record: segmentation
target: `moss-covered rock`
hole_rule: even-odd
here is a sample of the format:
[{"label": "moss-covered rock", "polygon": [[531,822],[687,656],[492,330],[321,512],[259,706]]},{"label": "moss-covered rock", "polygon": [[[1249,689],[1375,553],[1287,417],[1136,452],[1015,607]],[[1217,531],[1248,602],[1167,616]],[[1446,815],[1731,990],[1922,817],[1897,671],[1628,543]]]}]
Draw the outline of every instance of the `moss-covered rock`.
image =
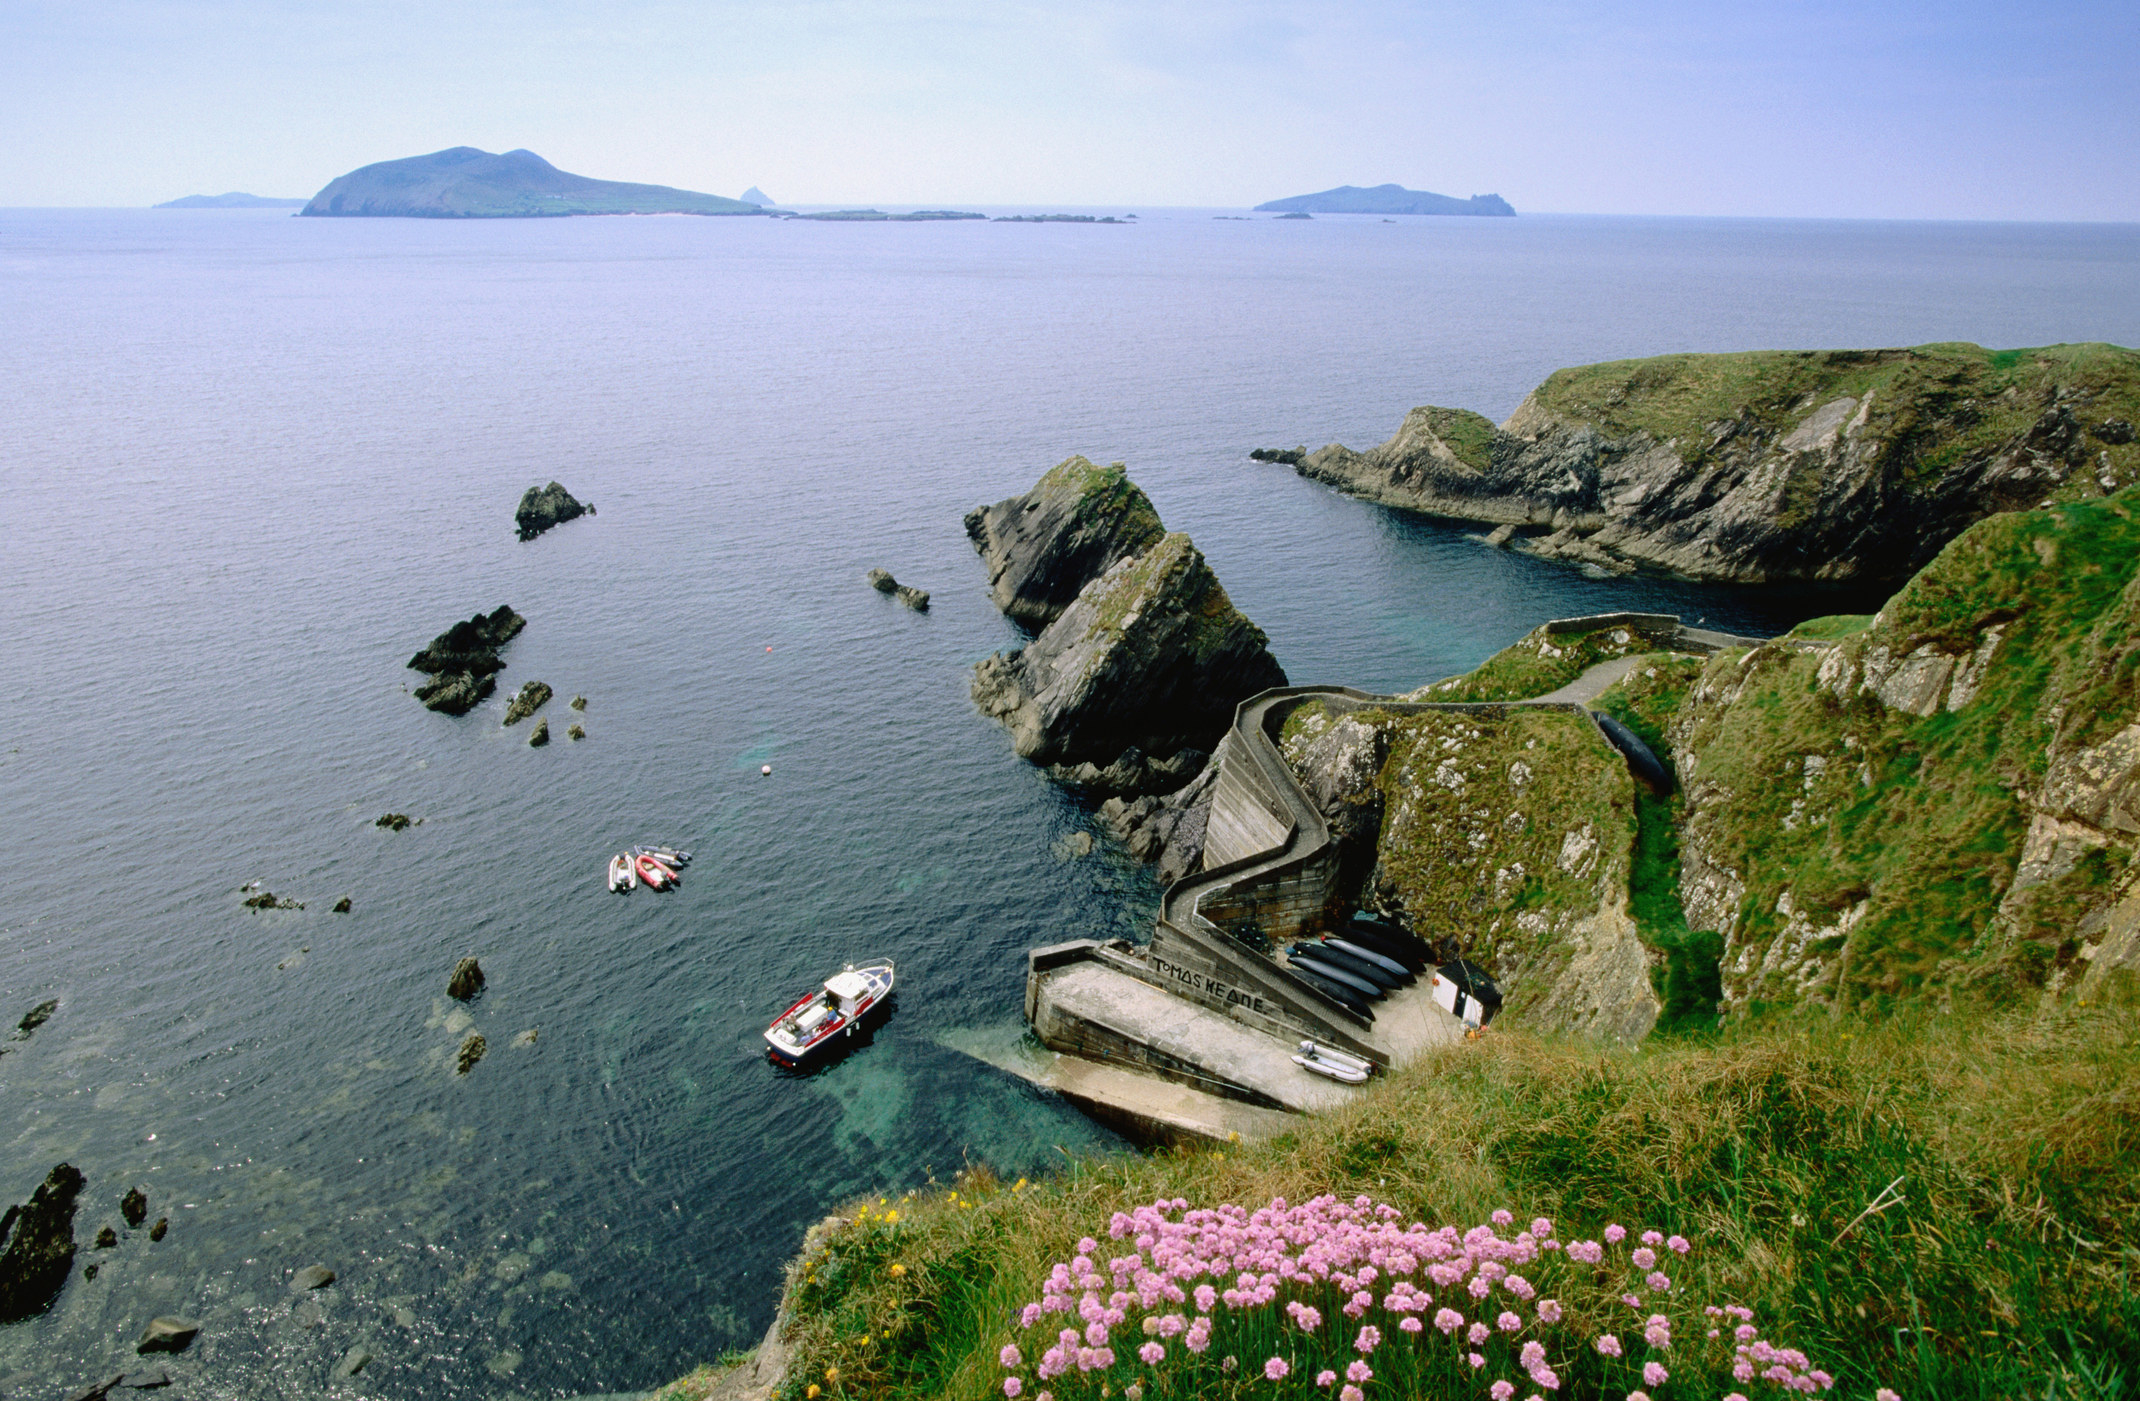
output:
[{"label": "moss-covered rock", "polygon": [[1030,492],[969,513],[965,519],[966,531],[988,567],[993,600],[1007,616],[1037,631],[1048,626],[1076,599],[1081,590],[1120,560],[1152,548],[1165,534],[1156,510],[1119,462],[1102,467],[1075,455],[1048,471]]},{"label": "moss-covered rock", "polygon": [[1687,794],[1683,882],[1687,926],[1724,936],[1723,991],[1735,1010],[1810,1002],[1838,1009],[1976,992],[2000,998],[2038,986],[2091,997],[2116,988],[2140,968],[2140,899],[2133,862],[2140,806],[2140,491],[2113,498],[1995,516],[1958,537],[1865,627],[1827,646],[1775,644],[1712,658],[1670,728],[1673,751]]},{"label": "moss-covered rock", "polygon": [[1477,416],[1441,409],[1414,409],[1393,439],[1363,454],[1334,444],[1310,456],[1300,472],[1378,501],[1446,516],[1551,530],[1539,547],[1554,555],[1617,567],[1639,565],[1728,580],[1905,579],[1967,526],[1994,513],[2048,502],[2099,498],[2140,480],[2140,452],[2131,423],[2140,415],[2140,352],[2098,343],[1995,352],[1958,342],[1890,350],[1674,355],[1557,370],[1482,444]]}]

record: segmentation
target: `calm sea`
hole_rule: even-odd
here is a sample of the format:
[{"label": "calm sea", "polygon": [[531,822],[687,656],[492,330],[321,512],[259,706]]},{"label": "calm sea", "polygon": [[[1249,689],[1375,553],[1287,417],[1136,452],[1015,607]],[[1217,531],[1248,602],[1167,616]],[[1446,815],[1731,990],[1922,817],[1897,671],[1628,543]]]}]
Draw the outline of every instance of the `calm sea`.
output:
[{"label": "calm sea", "polygon": [[[0,1060],[0,1200],[19,1201],[61,1159],[87,1173],[76,1275],[49,1316],[0,1330],[0,1394],[47,1396],[116,1368],[151,1315],[197,1316],[203,1339],[173,1366],[190,1398],[313,1395],[352,1344],[376,1353],[359,1386],[386,1398],[547,1397],[644,1389],[762,1331],[801,1228],[855,1193],[899,1191],[979,1161],[1018,1175],[1117,1143],[1081,1118],[946,1045],[1016,1029],[1024,948],[1063,937],[1141,933],[1157,896],[1145,871],[1109,852],[1056,854],[1090,814],[1018,760],[966,696],[970,665],[1017,637],[992,609],[959,519],[1074,452],[1127,462],[1172,528],[1189,531],[1295,679],[1403,689],[1470,666],[1544,617],[1615,607],[1665,608],[1738,629],[1776,628],[1849,600],[1591,578],[1333,494],[1243,456],[1252,446],[1381,441],[1415,403],[1471,406],[1499,419],[1555,366],[1674,350],[2140,339],[2140,229],[1608,219],[1216,221],[1211,211],[1145,210],[1133,225],[831,224],[680,218],[481,222],[298,219],[256,212],[0,211],[0,800],[0,1016],[57,997],[58,1014]],[[897,957],[902,1006],[872,1044],[822,1075],[780,1074],[759,1053],[769,1016],[846,959]],[[505,602],[527,615],[496,700],[462,720],[429,714],[408,696],[407,657],[449,622]],[[603,861],[631,841],[677,842],[699,855],[677,894],[606,894]],[[556,477],[600,512],[524,545],[509,526],[521,490]],[[556,687],[547,750],[500,726],[504,692],[531,678]],[[170,1236],[86,1248],[137,1183]],[[870,591],[861,576],[878,564],[935,595],[925,617]],[[442,994],[459,956],[480,956],[490,989],[466,1012]],[[288,1272],[317,1262],[340,1281],[294,1310]],[[253,880],[307,908],[257,914],[240,903]],[[469,1025],[491,1049],[466,1077],[451,1062]],[[587,696],[584,743],[563,739],[572,695]],[[422,819],[399,834],[372,825],[388,810]]]}]

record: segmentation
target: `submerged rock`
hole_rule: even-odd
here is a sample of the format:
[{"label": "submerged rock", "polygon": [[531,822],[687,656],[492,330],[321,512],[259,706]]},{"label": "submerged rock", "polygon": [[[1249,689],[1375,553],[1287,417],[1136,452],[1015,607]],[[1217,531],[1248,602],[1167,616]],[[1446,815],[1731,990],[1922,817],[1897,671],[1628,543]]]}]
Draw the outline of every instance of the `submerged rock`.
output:
[{"label": "submerged rock", "polygon": [[159,1316],[151,1321],[137,1344],[137,1352],[143,1354],[158,1352],[180,1352],[188,1347],[200,1330],[200,1324],[194,1320],[173,1316]]},{"label": "submerged rock", "polygon": [[145,1193],[136,1186],[128,1190],[122,1198],[120,1206],[122,1217],[129,1228],[138,1228],[146,1218],[148,1206]]},{"label": "submerged rock", "polygon": [[584,712],[587,708],[588,703],[586,697],[577,694],[570,703],[570,708],[575,711]]},{"label": "submerged rock", "polygon": [[448,996],[463,1001],[471,1000],[485,986],[487,979],[477,959],[471,956],[461,958],[457,963],[449,979]]},{"label": "submerged rock", "polygon": [[284,910],[305,908],[302,903],[288,898],[278,897],[270,891],[262,891],[243,901],[245,907],[257,910]]},{"label": "submerged rock", "polygon": [[412,824],[412,819],[405,814],[389,812],[375,819],[374,826],[396,832],[404,830]]},{"label": "submerged rock", "polygon": [[1197,775],[1210,757],[1201,749],[1185,748],[1164,759],[1154,759],[1133,745],[1104,767],[1088,761],[1074,765],[1051,765],[1050,773],[1057,781],[1103,793],[1133,796],[1174,792]]},{"label": "submerged rock", "polygon": [[465,1075],[482,1059],[487,1050],[487,1041],[480,1033],[471,1031],[459,1047],[456,1074]]},{"label": "submerged rock", "polygon": [[11,1039],[16,1040],[23,1040],[27,1038],[50,1019],[59,1006],[58,999],[48,999],[34,1007],[22,1017]]},{"label": "submerged rock", "polygon": [[464,714],[493,692],[494,674],[504,666],[499,650],[525,627],[525,619],[506,605],[454,625],[409,660],[409,668],[431,674],[433,680],[417,688],[415,696],[430,709],[456,715]]},{"label": "submerged rock", "polygon": [[72,1232],[76,1201],[85,1181],[82,1173],[64,1162],[54,1167],[26,1204],[9,1207],[0,1221],[0,1324],[17,1322],[45,1312],[64,1286],[77,1250]]},{"label": "submerged rock", "polygon": [[99,1230],[94,1240],[94,1249],[103,1250],[115,1248],[118,1243],[118,1237],[115,1229],[107,1225]]},{"label": "submerged rock", "polygon": [[991,656],[977,666],[971,690],[978,706],[1010,728],[1018,753],[1038,763],[1113,763],[1133,746],[1151,754],[1210,748],[1222,734],[1239,700],[1287,681],[1269,650],[1265,634],[1237,610],[1188,536],[1174,532],[1143,554],[1117,560],[1026,648]]},{"label": "submerged rock", "polygon": [[530,747],[540,747],[548,744],[550,737],[546,718],[538,721],[527,741]]},{"label": "submerged rock", "polygon": [[289,1284],[291,1292],[300,1294],[332,1285],[337,1277],[334,1271],[323,1265],[316,1264],[302,1268],[295,1272]]},{"label": "submerged rock", "polygon": [[581,725],[574,723],[568,727],[567,733],[569,740],[578,741],[585,738],[585,731]]},{"label": "submerged rock", "polygon": [[361,1344],[350,1346],[333,1369],[331,1377],[335,1380],[345,1380],[355,1376],[359,1372],[373,1359],[373,1354]]},{"label": "submerged rock", "polygon": [[1299,467],[1307,460],[1309,453],[1304,444],[1290,449],[1274,449],[1260,448],[1252,450],[1249,454],[1251,460],[1289,465]]},{"label": "submerged rock", "polygon": [[333,913],[350,913],[353,907],[351,898],[346,896],[339,899],[331,908]]},{"label": "submerged rock", "polygon": [[531,540],[557,525],[588,512],[588,508],[571,496],[561,484],[553,480],[545,488],[530,487],[524,494],[515,513],[515,522],[521,541]]},{"label": "submerged rock", "polygon": [[148,1234],[151,1242],[160,1242],[168,1232],[169,1226],[169,1219],[161,1216],[151,1227]]},{"label": "submerged rock", "polygon": [[530,681],[523,684],[519,692],[509,703],[502,723],[508,727],[533,714],[554,695],[551,687],[541,681]]},{"label": "submerged rock", "polygon": [[[1101,804],[1097,814],[1120,843],[1140,859],[1155,864],[1162,884],[1172,884],[1199,869],[1219,765],[1217,754],[1198,776],[1173,792],[1164,796],[1114,797]],[[1219,753],[1223,755],[1228,741],[1221,741]]]},{"label": "submerged rock", "polygon": [[1122,462],[1103,468],[1075,455],[1049,471],[1029,493],[969,512],[963,523],[988,568],[993,599],[1004,614],[1036,631],[1055,621],[1086,586],[1119,561],[1154,547],[1165,534],[1159,518],[1143,491],[1130,482]]}]

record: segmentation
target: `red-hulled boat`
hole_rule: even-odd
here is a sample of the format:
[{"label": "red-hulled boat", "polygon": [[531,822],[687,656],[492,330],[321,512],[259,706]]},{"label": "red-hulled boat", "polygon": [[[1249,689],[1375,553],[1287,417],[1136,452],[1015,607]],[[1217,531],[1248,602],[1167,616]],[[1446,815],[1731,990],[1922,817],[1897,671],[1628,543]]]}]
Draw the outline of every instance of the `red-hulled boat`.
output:
[{"label": "red-hulled boat", "polygon": [[653,858],[642,854],[634,857],[633,864],[641,881],[652,889],[663,890],[670,888],[676,883],[677,878],[674,872]]},{"label": "red-hulled boat", "polygon": [[787,1065],[800,1067],[847,1045],[864,1024],[888,1009],[894,983],[894,964],[889,960],[858,967],[852,963],[784,1011],[764,1033],[772,1058]]}]

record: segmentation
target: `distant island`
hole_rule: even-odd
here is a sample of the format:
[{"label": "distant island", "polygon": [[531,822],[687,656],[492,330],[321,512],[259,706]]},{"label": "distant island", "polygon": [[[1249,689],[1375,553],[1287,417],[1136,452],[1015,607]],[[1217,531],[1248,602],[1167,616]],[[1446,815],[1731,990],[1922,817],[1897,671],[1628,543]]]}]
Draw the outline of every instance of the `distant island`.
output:
[{"label": "distant island", "polygon": [[784,217],[807,220],[843,222],[985,220],[988,216],[981,213],[947,210],[917,210],[902,214],[891,214],[872,208],[785,214]]},{"label": "distant island", "polygon": [[757,186],[753,185],[740,196],[742,202],[768,208],[773,207],[777,202],[766,195]]},{"label": "distant island", "polygon": [[458,146],[426,155],[368,165],[332,181],[300,209],[303,216],[493,218],[636,214],[760,215],[763,207],[746,201],[662,186],[598,180],[561,171],[536,154],[521,148],[499,155]]},{"label": "distant island", "polygon": [[218,195],[191,195],[157,204],[154,209],[225,209],[300,208],[308,202],[300,198],[269,198],[242,192],[231,192]]},{"label": "distant island", "polygon": [[1331,213],[1481,216],[1512,217],[1517,213],[1499,194],[1476,195],[1466,200],[1429,192],[1410,190],[1394,183],[1368,188],[1345,185],[1322,192],[1275,200],[1254,206],[1256,212],[1324,214]]}]

